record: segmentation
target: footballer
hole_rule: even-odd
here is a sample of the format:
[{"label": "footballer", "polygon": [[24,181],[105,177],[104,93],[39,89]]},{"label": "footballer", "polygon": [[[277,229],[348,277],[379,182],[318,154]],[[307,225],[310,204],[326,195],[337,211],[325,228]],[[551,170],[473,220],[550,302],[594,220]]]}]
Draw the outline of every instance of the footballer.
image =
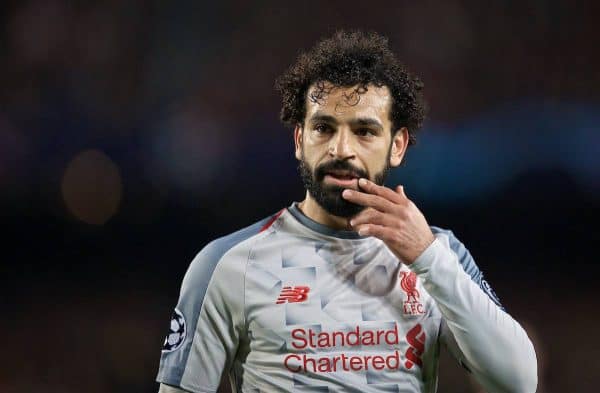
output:
[{"label": "footballer", "polygon": [[448,230],[432,226],[401,186],[389,188],[383,184],[390,170],[401,165],[408,147],[414,143],[425,116],[421,82],[391,53],[386,39],[376,33],[340,32],[319,42],[299,58],[275,83],[282,97],[281,121],[294,128],[295,155],[306,191],[305,198],[256,223],[206,245],[192,261],[182,283],[180,295],[162,351],[157,379],[161,392],[216,392],[223,377],[228,377],[234,392],[436,392],[438,377],[438,360],[441,347],[447,348],[461,365],[489,392],[535,392],[537,384],[537,362],[534,348],[523,327],[506,312],[465,246]]}]

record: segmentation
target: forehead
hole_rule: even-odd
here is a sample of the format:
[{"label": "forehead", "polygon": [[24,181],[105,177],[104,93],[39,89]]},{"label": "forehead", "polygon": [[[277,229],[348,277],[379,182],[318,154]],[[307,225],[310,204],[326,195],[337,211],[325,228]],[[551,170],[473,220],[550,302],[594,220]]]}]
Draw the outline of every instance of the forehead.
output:
[{"label": "forehead", "polygon": [[379,87],[372,84],[369,84],[364,87],[359,85],[351,86],[335,86],[328,82],[320,84],[314,84],[310,86],[307,93],[306,108],[306,119],[310,119],[316,112],[323,113],[330,115],[342,120],[345,118],[376,118],[386,126],[389,122],[389,111],[391,107],[391,94],[386,86]]}]

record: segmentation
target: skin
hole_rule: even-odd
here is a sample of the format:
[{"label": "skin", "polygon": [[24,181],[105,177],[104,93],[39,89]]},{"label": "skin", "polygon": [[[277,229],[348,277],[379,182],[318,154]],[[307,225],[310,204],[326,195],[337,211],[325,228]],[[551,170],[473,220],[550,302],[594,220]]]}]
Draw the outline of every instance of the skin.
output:
[{"label": "skin", "polygon": [[[299,161],[303,156],[311,168],[332,160],[346,160],[355,167],[365,170],[370,177],[384,169],[386,157],[391,144],[389,163],[391,167],[400,166],[408,145],[408,131],[404,126],[391,134],[392,125],[389,114],[392,99],[388,87],[368,85],[368,90],[360,95],[360,100],[356,100],[355,87],[334,87],[330,85],[331,91],[317,102],[307,98],[305,122],[294,127],[295,156]],[[404,264],[411,264],[435,239],[424,216],[414,203],[407,197],[401,184],[394,189],[372,183],[373,178],[356,180],[345,189],[342,195],[346,200],[367,207],[363,211],[349,219],[330,214],[320,206],[308,192],[299,207],[305,215],[317,222],[336,229],[355,230],[361,235],[378,237]],[[308,98],[314,89],[312,85],[308,92]]]}]

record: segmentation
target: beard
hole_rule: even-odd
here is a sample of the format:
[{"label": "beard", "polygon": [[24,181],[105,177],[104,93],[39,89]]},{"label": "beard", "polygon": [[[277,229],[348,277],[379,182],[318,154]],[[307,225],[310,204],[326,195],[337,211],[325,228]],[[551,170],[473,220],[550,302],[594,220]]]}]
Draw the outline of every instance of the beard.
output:
[{"label": "beard", "polygon": [[306,161],[303,152],[298,168],[301,177],[305,188],[320,206],[330,214],[341,217],[348,218],[360,213],[365,207],[348,201],[342,197],[342,191],[347,188],[336,185],[324,184],[324,178],[331,170],[344,170],[349,171],[355,177],[368,179],[379,185],[383,185],[391,168],[389,164],[389,157],[391,152],[389,152],[384,169],[371,178],[366,171],[355,167],[346,161],[334,160],[328,162],[320,165],[313,169]]}]

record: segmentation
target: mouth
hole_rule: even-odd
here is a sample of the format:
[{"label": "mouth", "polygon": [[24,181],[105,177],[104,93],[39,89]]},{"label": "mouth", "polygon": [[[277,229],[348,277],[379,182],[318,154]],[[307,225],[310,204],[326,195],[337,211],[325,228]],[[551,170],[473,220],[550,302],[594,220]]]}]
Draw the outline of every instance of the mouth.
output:
[{"label": "mouth", "polygon": [[358,175],[353,172],[346,170],[330,170],[332,171],[328,171],[326,175],[328,175],[335,178],[343,180],[347,180],[358,179],[359,177]]},{"label": "mouth", "polygon": [[348,188],[349,187],[353,188],[357,188],[357,181],[360,177],[358,175],[350,171],[344,170],[332,170],[327,172],[324,178],[326,182],[335,184],[344,187]]}]

